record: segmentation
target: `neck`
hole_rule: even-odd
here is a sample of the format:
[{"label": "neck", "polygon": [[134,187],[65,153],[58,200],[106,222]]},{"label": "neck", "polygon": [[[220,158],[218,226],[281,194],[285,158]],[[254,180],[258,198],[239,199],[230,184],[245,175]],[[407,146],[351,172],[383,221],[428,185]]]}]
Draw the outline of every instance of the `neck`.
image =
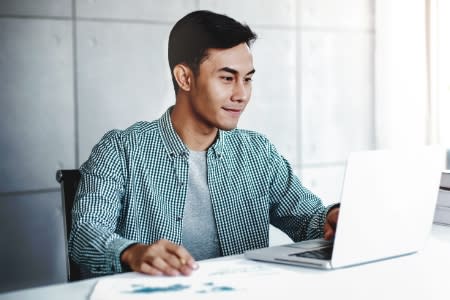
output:
[{"label": "neck", "polygon": [[177,103],[172,110],[171,115],[171,119],[174,129],[179,136],[183,142],[190,150],[197,151],[206,151],[214,142],[217,136],[218,129],[215,127],[206,126],[194,118],[194,114],[190,111],[186,111],[187,107],[183,107],[177,100]]}]

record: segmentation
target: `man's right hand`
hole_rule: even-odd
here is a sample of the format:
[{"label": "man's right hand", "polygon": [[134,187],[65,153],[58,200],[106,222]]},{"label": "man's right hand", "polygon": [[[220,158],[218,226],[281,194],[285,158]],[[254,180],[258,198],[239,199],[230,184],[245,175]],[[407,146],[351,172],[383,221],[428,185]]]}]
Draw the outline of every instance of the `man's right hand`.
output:
[{"label": "man's right hand", "polygon": [[167,240],[160,240],[150,245],[142,244],[134,244],[122,252],[121,258],[121,262],[127,265],[134,271],[152,275],[165,275],[174,276],[182,274],[185,275],[190,275],[192,271],[198,268],[198,265],[193,258],[185,248],[179,245],[173,243]]}]

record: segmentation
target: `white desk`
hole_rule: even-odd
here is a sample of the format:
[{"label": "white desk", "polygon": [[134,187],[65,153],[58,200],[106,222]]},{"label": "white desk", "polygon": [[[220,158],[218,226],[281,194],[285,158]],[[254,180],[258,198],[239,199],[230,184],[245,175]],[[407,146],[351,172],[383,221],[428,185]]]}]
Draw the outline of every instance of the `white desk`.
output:
[{"label": "white desk", "polygon": [[[424,250],[415,254],[354,267],[330,271],[325,271],[298,267],[284,266],[276,264],[276,267],[294,272],[296,286],[291,289],[299,297],[312,296],[316,299],[425,299],[450,299],[450,289],[448,285],[448,278],[450,278],[450,227],[434,225],[431,235]],[[62,299],[66,300],[87,299],[99,278],[71,283],[61,284],[0,294],[0,300]],[[262,289],[270,286],[272,290],[280,295],[286,295],[286,290],[280,288],[280,277],[264,277],[260,284]],[[225,262],[229,263],[243,260],[243,256],[234,256],[207,261],[210,267]],[[131,273],[108,276],[103,278],[129,278],[137,274]],[[275,264],[260,263],[271,268],[275,266]]]}]

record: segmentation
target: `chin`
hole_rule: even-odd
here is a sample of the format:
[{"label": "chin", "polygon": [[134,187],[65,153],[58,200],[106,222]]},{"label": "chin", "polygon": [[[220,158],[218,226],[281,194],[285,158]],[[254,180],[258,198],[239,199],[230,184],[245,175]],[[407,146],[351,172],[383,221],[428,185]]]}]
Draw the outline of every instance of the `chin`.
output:
[{"label": "chin", "polygon": [[233,124],[231,125],[224,125],[218,126],[219,129],[225,131],[229,131],[233,130],[237,128],[237,124]]}]

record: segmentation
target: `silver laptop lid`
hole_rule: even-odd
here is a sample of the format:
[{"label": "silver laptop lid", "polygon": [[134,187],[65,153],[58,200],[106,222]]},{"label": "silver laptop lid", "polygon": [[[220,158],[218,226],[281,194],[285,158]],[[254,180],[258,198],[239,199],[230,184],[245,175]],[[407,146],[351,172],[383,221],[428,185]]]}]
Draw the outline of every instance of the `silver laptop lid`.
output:
[{"label": "silver laptop lid", "polygon": [[398,150],[384,150],[357,152],[350,154],[348,161],[341,198],[341,206],[331,263],[333,268],[356,264],[414,252],[422,248],[431,229],[434,210],[437,198],[441,171],[445,165],[445,150],[437,145],[419,148]]}]

